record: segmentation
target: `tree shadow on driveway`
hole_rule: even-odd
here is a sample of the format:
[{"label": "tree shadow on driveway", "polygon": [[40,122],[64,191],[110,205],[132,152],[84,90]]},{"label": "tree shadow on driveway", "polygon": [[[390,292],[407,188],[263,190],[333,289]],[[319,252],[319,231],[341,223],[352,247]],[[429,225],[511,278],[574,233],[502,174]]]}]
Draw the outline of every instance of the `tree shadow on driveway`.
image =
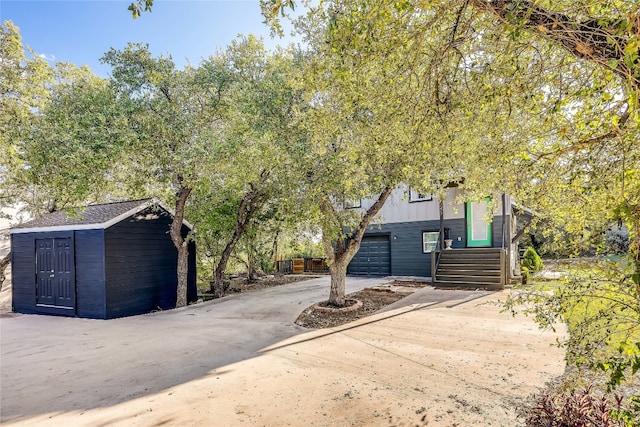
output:
[{"label": "tree shadow on driveway", "polygon": [[[308,330],[293,323],[298,314],[310,304],[325,299],[328,293],[329,277],[324,277],[250,293],[234,295],[221,299],[169,311],[109,320],[97,320],[36,315],[14,315],[2,318],[0,324],[1,356],[0,421],[5,422],[24,420],[42,414],[92,409],[112,405],[157,392],[209,375],[218,368],[260,355],[260,350]],[[349,278],[348,292],[356,291],[386,280],[382,278]]]}]

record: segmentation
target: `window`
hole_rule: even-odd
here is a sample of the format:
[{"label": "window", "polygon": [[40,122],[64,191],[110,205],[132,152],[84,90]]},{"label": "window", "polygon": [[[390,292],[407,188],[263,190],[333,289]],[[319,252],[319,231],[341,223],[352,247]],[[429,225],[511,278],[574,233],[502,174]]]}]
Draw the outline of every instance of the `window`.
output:
[{"label": "window", "polygon": [[439,232],[435,231],[436,232],[423,232],[422,238],[423,242],[423,253],[428,253],[432,252],[437,248]]},{"label": "window", "polygon": [[344,208],[347,209],[356,208],[360,208],[361,206],[361,199],[346,199],[344,203]]},{"label": "window", "polygon": [[410,187],[409,192],[409,201],[412,202],[428,201],[432,200],[432,196],[429,194],[422,193]]}]

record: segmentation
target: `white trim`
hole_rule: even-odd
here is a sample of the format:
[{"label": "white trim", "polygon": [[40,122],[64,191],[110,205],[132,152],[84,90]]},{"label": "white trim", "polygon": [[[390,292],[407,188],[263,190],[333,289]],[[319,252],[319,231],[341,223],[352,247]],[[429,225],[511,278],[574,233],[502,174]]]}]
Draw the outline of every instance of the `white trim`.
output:
[{"label": "white trim", "polygon": [[30,228],[24,228],[12,229],[9,234],[17,234],[28,233],[43,232],[66,231],[77,230],[100,229],[104,228],[102,224],[79,224],[75,225],[51,226],[45,226]]},{"label": "white trim", "polygon": [[[8,233],[13,234],[61,231],[100,229],[106,229],[139,212],[153,205],[157,205],[175,217],[175,212],[167,207],[156,198],[153,198],[126,212],[103,223],[85,224],[75,224],[55,226],[44,226],[29,228],[23,228],[11,229]],[[182,224],[191,230],[193,230],[193,225],[184,219]]]},{"label": "white trim", "polygon": [[422,194],[417,190],[415,188],[409,187],[409,203],[421,202],[426,201],[432,201],[434,197],[430,194]]},{"label": "white trim", "polygon": [[[422,252],[425,253],[430,253],[434,252],[437,248],[439,235],[439,231],[422,231]],[[425,241],[425,235],[428,235],[426,234],[435,235],[435,240],[431,240]],[[425,251],[425,243],[429,243],[429,245],[434,244],[433,249],[428,251]]]},{"label": "white trim", "polygon": [[[148,206],[145,207],[147,207],[156,204],[158,205],[175,217],[175,211],[172,209],[163,204],[159,199],[155,198],[153,198],[148,202]],[[193,230],[194,226],[186,220],[183,217],[183,225],[187,226],[190,230]]]},{"label": "white trim", "polygon": [[36,304],[37,307],[51,308],[67,310],[74,310],[75,308],[76,307],[59,306],[47,304]]}]

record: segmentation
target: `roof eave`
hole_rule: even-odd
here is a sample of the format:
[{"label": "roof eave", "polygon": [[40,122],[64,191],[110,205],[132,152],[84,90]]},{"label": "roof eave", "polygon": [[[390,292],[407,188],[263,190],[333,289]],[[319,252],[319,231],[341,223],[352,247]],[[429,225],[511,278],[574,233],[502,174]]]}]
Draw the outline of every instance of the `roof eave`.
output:
[{"label": "roof eave", "polygon": [[[64,231],[77,230],[106,229],[143,210],[153,205],[157,205],[175,217],[175,212],[171,209],[164,205],[161,201],[156,198],[153,198],[132,209],[103,223],[85,224],[75,224],[56,226],[46,226],[27,228],[20,228],[12,229],[8,232],[11,234],[16,234],[42,232]],[[189,230],[193,230],[193,225],[183,219],[183,223]]]}]

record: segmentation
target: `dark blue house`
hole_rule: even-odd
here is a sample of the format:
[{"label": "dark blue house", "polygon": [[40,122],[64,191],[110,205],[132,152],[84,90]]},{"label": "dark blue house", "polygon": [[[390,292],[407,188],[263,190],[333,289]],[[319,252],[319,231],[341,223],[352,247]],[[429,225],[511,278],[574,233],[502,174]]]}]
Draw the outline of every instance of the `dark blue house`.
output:
[{"label": "dark blue house", "polygon": [[[408,276],[431,277],[433,284],[443,286],[497,289],[519,276],[518,241],[531,217],[531,212],[516,205],[506,193],[492,199],[488,197],[478,200],[469,200],[465,189],[455,184],[448,186],[442,201],[428,194],[424,194],[406,185],[402,184],[396,187],[364,235],[359,250],[348,265],[348,273],[353,275]],[[367,209],[375,202],[371,199],[356,201],[354,208]]]},{"label": "dark blue house", "polygon": [[[15,227],[11,230],[13,311],[23,313],[38,313],[101,319],[107,319],[146,313],[154,310],[175,308],[177,277],[177,251],[168,234],[173,214],[154,199],[138,200],[89,206],[75,213],[58,211]],[[196,301],[196,273],[195,244],[191,241],[189,248],[188,302]],[[191,226],[185,221],[181,230],[185,237],[190,230]]]}]

